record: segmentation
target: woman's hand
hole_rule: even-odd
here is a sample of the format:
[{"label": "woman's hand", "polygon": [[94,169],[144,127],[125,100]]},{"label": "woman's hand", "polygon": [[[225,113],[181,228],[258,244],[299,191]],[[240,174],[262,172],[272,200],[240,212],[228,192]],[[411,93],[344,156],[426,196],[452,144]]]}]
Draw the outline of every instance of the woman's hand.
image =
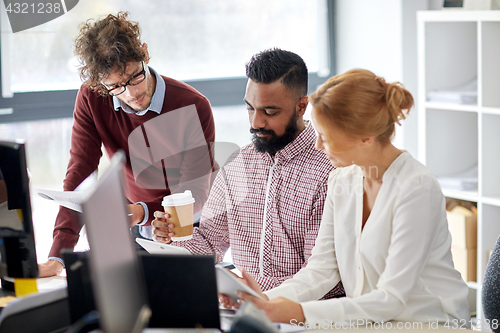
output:
[{"label": "woman's hand", "polygon": [[230,299],[230,298],[225,295],[220,293],[219,296],[219,303],[223,308],[230,309],[234,308],[237,309],[241,306],[238,304],[233,303]]},{"label": "woman's hand", "polygon": [[[219,301],[220,305],[227,309],[236,308],[237,310],[240,306],[238,302],[238,304],[233,303],[230,299],[230,298],[223,294],[219,294]],[[249,278],[250,281],[253,281],[253,287],[250,287],[267,299],[267,296],[263,294],[260,287],[256,281],[249,275],[248,275],[244,269],[243,270],[242,274],[246,274]],[[232,274],[232,275],[243,283],[247,285],[249,285],[247,280],[239,276],[233,272],[227,269],[228,272]]]},{"label": "woman's hand", "polygon": [[243,267],[242,272],[242,282],[244,283],[256,292],[262,297],[266,300],[269,300],[268,296],[263,293],[261,288],[259,284],[257,282],[251,275],[247,273],[245,269]]},{"label": "woman's hand", "polygon": [[243,269],[242,274],[243,278],[246,284],[264,297],[264,300],[243,292],[239,292],[238,295],[242,300],[250,301],[258,308],[264,312],[269,319],[273,322],[286,323],[290,323],[292,319],[296,319],[299,322],[305,322],[305,317],[302,308],[300,304],[282,297],[270,300],[267,295],[263,294],[261,289],[257,282]]}]

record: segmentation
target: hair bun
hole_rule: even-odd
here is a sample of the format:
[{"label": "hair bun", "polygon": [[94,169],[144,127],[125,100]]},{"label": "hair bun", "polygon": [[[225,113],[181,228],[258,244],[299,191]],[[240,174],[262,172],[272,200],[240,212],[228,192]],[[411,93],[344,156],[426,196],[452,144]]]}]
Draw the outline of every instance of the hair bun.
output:
[{"label": "hair bun", "polygon": [[413,99],[410,93],[404,88],[400,82],[396,82],[392,83],[386,84],[386,91],[385,95],[387,107],[390,115],[393,122],[400,124],[400,120],[405,119],[409,109],[413,104]]}]

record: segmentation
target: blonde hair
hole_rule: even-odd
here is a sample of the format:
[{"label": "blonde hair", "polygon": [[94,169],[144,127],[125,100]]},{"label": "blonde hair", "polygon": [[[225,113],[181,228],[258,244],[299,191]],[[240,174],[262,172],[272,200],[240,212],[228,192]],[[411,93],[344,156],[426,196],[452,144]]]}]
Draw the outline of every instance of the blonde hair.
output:
[{"label": "blonde hair", "polygon": [[316,111],[334,124],[348,135],[355,137],[362,136],[374,136],[380,143],[389,143],[395,131],[395,123],[400,124],[400,120],[404,119],[414,103],[412,95],[398,82],[388,83],[382,78],[367,70],[359,69],[353,69],[329,79],[312,94],[310,95],[309,100]]}]

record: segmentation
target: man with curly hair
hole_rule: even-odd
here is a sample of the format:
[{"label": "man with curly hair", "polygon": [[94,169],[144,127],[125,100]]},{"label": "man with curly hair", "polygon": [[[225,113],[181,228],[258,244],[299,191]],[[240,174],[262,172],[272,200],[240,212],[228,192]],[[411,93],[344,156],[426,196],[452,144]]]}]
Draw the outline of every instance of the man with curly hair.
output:
[{"label": "man with curly hair", "polygon": [[[213,170],[211,144],[215,138],[214,122],[210,102],[195,89],[186,84],[161,75],[148,66],[150,59],[147,44],[140,41],[140,24],[127,20],[128,13],[121,12],[96,21],[90,19],[83,25],[76,40],[75,53],[81,61],[80,74],[84,81],[78,93],[75,105],[71,144],[70,158],[64,183],[64,191],[71,191],[98,168],[102,146],[109,158],[120,149],[126,153],[126,193],[132,226],[138,225],[142,227],[141,234],[146,234],[153,218],[153,212],[162,209],[161,200],[165,195],[191,190],[195,200],[195,212],[200,211],[208,196],[211,174]],[[61,207],[55,223],[53,242],[48,261],[38,266],[40,277],[60,274],[64,266],[60,251],[64,248],[73,249],[78,240],[81,227],[76,213],[66,208]]]}]

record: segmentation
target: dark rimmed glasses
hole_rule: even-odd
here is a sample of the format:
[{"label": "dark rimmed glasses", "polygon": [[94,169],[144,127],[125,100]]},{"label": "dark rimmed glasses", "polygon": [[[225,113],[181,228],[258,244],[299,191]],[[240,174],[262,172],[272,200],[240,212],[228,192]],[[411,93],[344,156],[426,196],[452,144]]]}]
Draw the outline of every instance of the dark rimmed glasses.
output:
[{"label": "dark rimmed glasses", "polygon": [[141,83],[145,80],[146,76],[144,61],[142,61],[142,70],[138,73],[133,76],[123,85],[116,85],[115,87],[108,89],[108,94],[112,96],[116,96],[121,94],[125,91],[127,86],[129,85],[131,86],[135,86]]}]

